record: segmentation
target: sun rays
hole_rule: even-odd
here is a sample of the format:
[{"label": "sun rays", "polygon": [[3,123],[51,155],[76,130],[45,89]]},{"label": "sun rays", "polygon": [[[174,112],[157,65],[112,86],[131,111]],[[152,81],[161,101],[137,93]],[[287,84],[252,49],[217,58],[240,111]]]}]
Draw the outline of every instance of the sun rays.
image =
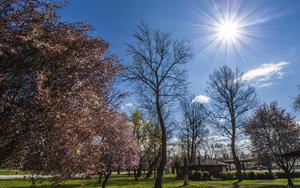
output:
[{"label": "sun rays", "polygon": [[196,24],[196,28],[199,35],[197,42],[201,47],[201,53],[208,54],[213,54],[217,58],[222,58],[226,57],[229,59],[234,56],[238,56],[245,57],[245,49],[249,47],[254,49],[256,46],[255,38],[256,39],[261,36],[257,26],[263,22],[261,17],[257,15],[257,10],[260,5],[256,5],[250,9],[241,9],[241,2],[237,0],[230,0],[222,4],[223,1],[212,1],[207,8],[207,10],[203,10],[202,8],[197,10],[197,15],[200,19],[199,23]]}]

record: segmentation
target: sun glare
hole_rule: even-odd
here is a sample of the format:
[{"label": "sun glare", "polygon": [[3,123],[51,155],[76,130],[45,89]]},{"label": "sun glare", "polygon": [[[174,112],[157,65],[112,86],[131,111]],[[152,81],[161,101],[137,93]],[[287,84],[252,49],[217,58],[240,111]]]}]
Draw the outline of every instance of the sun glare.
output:
[{"label": "sun glare", "polygon": [[218,34],[220,39],[222,40],[226,40],[226,42],[234,42],[239,36],[239,28],[237,24],[229,21],[230,22],[227,22],[221,23],[217,29]]},{"label": "sun glare", "polygon": [[[197,41],[200,46],[202,50],[201,54],[205,53],[209,53],[214,54],[216,58],[221,58],[221,56],[225,56],[229,59],[232,58],[228,56],[240,56],[244,58],[246,50],[245,47],[256,47],[257,45],[253,39],[260,36],[259,32],[257,30],[257,24],[264,22],[264,18],[257,15],[257,12],[256,12],[258,5],[249,9],[241,9],[241,1],[212,1],[205,9],[204,6],[197,10],[198,15],[200,19],[198,24],[196,24],[199,36],[200,36]],[[227,2],[224,4],[221,2]]]}]

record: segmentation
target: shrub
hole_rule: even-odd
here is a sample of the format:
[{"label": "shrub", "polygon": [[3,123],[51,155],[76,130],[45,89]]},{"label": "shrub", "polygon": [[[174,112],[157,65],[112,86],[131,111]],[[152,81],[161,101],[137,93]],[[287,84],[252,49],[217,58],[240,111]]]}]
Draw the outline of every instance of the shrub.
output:
[{"label": "shrub", "polygon": [[272,180],[276,179],[276,177],[274,173],[272,173],[266,172],[265,175],[266,179],[272,179]]},{"label": "shrub", "polygon": [[247,179],[252,179],[252,180],[256,178],[256,174],[252,171],[248,172],[247,173]]},{"label": "shrub", "polygon": [[197,171],[194,170],[192,170],[188,172],[188,175],[189,179],[192,179],[190,180],[194,179],[194,173]]},{"label": "shrub", "polygon": [[256,175],[255,179],[265,179],[265,173],[263,172],[257,172],[256,174],[255,172],[255,177]]},{"label": "shrub", "polygon": [[[276,177],[279,178],[286,178],[286,176],[285,172],[276,172]],[[294,172],[293,177],[296,178],[300,178],[300,172],[299,171],[295,171],[297,172]]]},{"label": "shrub", "polygon": [[221,179],[224,180],[228,180],[227,177],[227,172],[221,172],[220,175]]},{"label": "shrub", "polygon": [[202,173],[202,177],[204,177],[201,179],[206,180],[210,180],[210,173],[205,171]]},{"label": "shrub", "polygon": [[295,173],[294,171],[294,178],[300,178],[300,171],[296,171]]},{"label": "shrub", "polygon": [[201,171],[198,171],[194,172],[193,176],[193,180],[202,180],[203,176],[203,175]]}]

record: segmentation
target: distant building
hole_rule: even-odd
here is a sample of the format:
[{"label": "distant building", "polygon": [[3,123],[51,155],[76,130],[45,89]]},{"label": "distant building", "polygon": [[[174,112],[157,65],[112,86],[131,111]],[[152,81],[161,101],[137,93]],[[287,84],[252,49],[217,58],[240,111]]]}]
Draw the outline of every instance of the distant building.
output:
[{"label": "distant building", "polygon": [[[211,159],[207,159],[201,160],[198,159],[198,163],[196,164],[189,164],[188,170],[191,171],[197,171],[208,172],[214,177],[218,177],[222,171],[226,170],[226,168],[227,164],[216,160]],[[183,170],[183,167],[181,167],[180,170]]]}]

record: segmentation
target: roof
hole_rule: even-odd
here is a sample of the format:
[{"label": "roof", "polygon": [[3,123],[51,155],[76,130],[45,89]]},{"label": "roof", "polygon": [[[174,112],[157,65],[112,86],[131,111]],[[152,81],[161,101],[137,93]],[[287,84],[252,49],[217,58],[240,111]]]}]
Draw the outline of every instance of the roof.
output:
[{"label": "roof", "polygon": [[[216,160],[210,159],[206,159],[204,160],[200,160],[200,166],[227,166],[227,164]],[[198,166],[198,164],[191,164],[194,165]]]},{"label": "roof", "polygon": [[[240,162],[252,162],[257,160],[254,158],[242,158],[244,159],[239,159]],[[223,162],[225,163],[234,163],[234,160],[227,160],[225,161]]]}]

